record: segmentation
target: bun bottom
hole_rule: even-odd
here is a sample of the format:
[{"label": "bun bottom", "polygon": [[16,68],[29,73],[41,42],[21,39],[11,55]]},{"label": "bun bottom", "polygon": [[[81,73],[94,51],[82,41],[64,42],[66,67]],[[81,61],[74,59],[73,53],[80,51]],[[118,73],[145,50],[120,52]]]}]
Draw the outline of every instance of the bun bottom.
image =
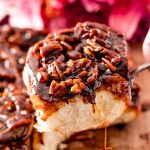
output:
[{"label": "bun bottom", "polygon": [[[45,113],[43,108],[42,105],[43,101],[38,98],[40,97],[34,96],[31,97],[31,101],[35,104],[38,103],[39,109],[36,109],[36,113],[37,125],[35,125],[35,126],[39,132],[43,133],[43,145],[41,149],[42,150],[57,150],[58,144],[67,139],[72,135],[75,133],[91,129],[96,129],[103,128],[112,124],[116,121],[116,122],[120,122],[116,120],[125,113],[127,108],[126,103],[121,99],[112,94],[110,91],[105,90],[101,90],[96,92],[95,104],[87,103],[83,102],[83,97],[81,96],[77,96],[72,99],[69,100],[69,103],[58,104],[57,108],[60,108],[54,112],[49,109],[50,112],[47,112],[47,114],[52,114],[48,116],[47,115],[45,120],[44,121],[41,117],[43,113]],[[54,106],[52,103],[50,108],[54,108]],[[127,119],[128,120],[132,119],[132,115],[131,118]],[[56,105],[55,103],[55,107],[56,109]]]},{"label": "bun bottom", "polygon": [[[56,139],[57,136],[59,136],[53,133],[55,132],[47,132],[43,133],[37,132],[36,128],[34,133],[33,140],[33,149],[36,150],[50,150],[52,148],[52,144],[56,150],[57,149],[61,149],[59,150],[66,148],[64,147],[68,147],[68,145],[61,144],[62,140],[61,142],[60,139]],[[126,109],[124,113],[111,124],[111,126],[118,124],[124,124],[129,122],[135,119],[137,116],[139,112],[139,108],[137,107],[129,107],[131,108]],[[87,136],[83,134],[85,133],[83,132],[79,133],[83,136],[84,139],[84,136]],[[85,130],[88,131],[90,130]],[[62,148],[57,148],[60,147]],[[53,141],[53,144],[52,143]]]}]

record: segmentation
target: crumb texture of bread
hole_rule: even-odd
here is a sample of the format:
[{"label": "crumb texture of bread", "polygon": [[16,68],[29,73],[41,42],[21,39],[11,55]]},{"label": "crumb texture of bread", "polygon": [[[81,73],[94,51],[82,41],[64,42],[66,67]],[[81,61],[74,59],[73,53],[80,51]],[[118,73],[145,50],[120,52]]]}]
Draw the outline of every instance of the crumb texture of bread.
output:
[{"label": "crumb texture of bread", "polygon": [[[103,128],[104,127],[111,124],[113,121],[120,117],[120,114],[123,114],[126,109],[126,103],[120,99],[116,97],[111,93],[108,91],[101,91],[96,93],[96,104],[92,104],[88,103],[87,104],[83,103],[82,97],[76,96],[70,103],[63,106],[56,112],[51,115],[46,121],[41,120],[37,114],[36,118],[37,117],[38,124],[35,126],[39,132],[44,132],[43,135],[43,144],[42,148],[45,150],[56,150],[59,143],[69,138],[72,134],[77,132],[86,130],[91,129]],[[38,110],[35,111],[38,113]]]}]

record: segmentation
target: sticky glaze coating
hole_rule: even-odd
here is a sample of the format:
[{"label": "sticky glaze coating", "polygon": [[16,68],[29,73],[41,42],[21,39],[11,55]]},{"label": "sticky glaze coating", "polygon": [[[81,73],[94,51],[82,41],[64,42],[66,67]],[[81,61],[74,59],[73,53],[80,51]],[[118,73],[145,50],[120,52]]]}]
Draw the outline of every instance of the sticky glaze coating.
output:
[{"label": "sticky glaze coating", "polygon": [[[0,145],[0,149],[5,150],[30,150],[30,146],[27,146],[29,145],[21,141],[17,141],[17,143],[15,142],[10,143],[4,146],[5,145],[1,146]],[[17,144],[18,143],[20,144]]]},{"label": "sticky glaze coating", "polygon": [[7,25],[0,27],[0,148],[7,149],[24,149],[28,147],[25,143],[28,137],[31,135],[33,127],[34,117],[34,111],[28,96],[26,93],[26,89],[23,83],[22,78],[22,73],[25,62],[26,56],[29,46],[30,46],[39,40],[44,38],[46,36],[46,32],[35,31],[28,29],[24,29],[12,28]]},{"label": "sticky glaze coating", "polygon": [[29,55],[27,59],[27,63],[30,68],[34,74],[35,80],[33,87],[34,91],[41,99],[51,101],[58,101],[56,100],[66,101],[70,98],[78,94],[82,94],[86,101],[94,103],[95,91],[98,89],[107,89],[126,100],[127,100],[128,86],[128,74],[126,54],[127,50],[127,45],[125,40],[122,35],[117,33],[106,26],[96,23],[86,22],[84,23],[78,23],[74,28],[61,31],[60,32],[48,35],[44,40],[39,42],[32,47],[30,51]]},{"label": "sticky glaze coating", "polygon": [[13,28],[7,25],[2,25],[4,26],[0,26],[0,42],[6,41],[10,43],[10,44],[14,44],[19,46],[22,50],[27,51],[29,46],[33,45],[35,43],[40,40],[41,40],[47,35],[47,31],[37,31],[30,29],[24,29],[14,28],[13,26]]},{"label": "sticky glaze coating", "polygon": [[0,90],[7,85],[8,82],[13,82],[17,80],[22,80],[22,71],[25,63],[26,55],[27,51],[29,47],[30,46],[39,40],[44,38],[46,36],[46,32],[34,31],[29,29],[25,29],[11,28],[10,26],[6,25],[0,27],[0,82]]},{"label": "sticky glaze coating", "polygon": [[9,42],[5,41],[4,42],[0,42],[0,82],[0,92],[2,92],[3,88],[5,88],[7,85],[7,83],[11,83],[15,82],[23,80],[22,79],[22,72],[24,65],[26,57],[26,53],[17,45],[10,44]]},{"label": "sticky glaze coating", "polygon": [[[32,105],[30,101],[28,95],[27,97],[26,91],[21,85],[20,88],[13,84],[9,84],[7,88],[5,88],[3,93],[1,93],[0,98],[0,143],[5,143],[18,139],[27,139],[27,137],[31,134],[33,126],[34,116],[34,112],[32,108]],[[21,88],[21,93],[20,91]]]}]

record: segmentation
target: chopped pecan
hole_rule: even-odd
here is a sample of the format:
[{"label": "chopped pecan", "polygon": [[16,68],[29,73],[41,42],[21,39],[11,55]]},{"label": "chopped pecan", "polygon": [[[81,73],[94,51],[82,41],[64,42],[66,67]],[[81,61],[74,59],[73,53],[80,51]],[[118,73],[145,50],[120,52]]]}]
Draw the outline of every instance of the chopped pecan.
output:
[{"label": "chopped pecan", "polygon": [[95,82],[94,81],[97,79],[98,73],[98,65],[94,65],[96,66],[92,69],[91,70],[88,74],[90,77],[87,78],[87,82],[91,84]]},{"label": "chopped pecan", "polygon": [[69,67],[70,68],[74,66],[74,61],[73,60],[69,60],[66,64],[68,68]]},{"label": "chopped pecan", "polygon": [[53,78],[57,80],[59,76],[58,75],[57,71],[56,70],[55,63],[51,63],[53,64],[49,64],[48,67],[48,74],[53,77]]},{"label": "chopped pecan", "polygon": [[71,72],[72,68],[66,68],[65,72],[64,70],[64,75],[71,74]]},{"label": "chopped pecan", "polygon": [[45,72],[43,68],[40,68],[38,74],[37,72],[37,77],[38,81],[43,82],[41,83],[48,81],[49,79],[49,75]]},{"label": "chopped pecan", "polygon": [[43,46],[43,45],[42,41],[41,41],[37,43],[33,46],[34,52],[38,52],[40,49],[38,48]]},{"label": "chopped pecan", "polygon": [[99,35],[100,38],[105,39],[106,39],[107,35],[106,32],[101,32]]},{"label": "chopped pecan", "polygon": [[63,41],[71,43],[74,42],[74,38],[68,35],[63,35],[61,36],[65,39]]},{"label": "chopped pecan", "polygon": [[93,51],[97,51],[97,49],[99,46],[100,45],[95,42],[89,39],[86,40],[87,45],[88,45],[93,48]]},{"label": "chopped pecan", "polygon": [[84,53],[92,59],[95,59],[95,55],[93,53],[91,49],[93,49],[89,46],[87,46],[83,47],[83,49]]},{"label": "chopped pecan", "polygon": [[81,92],[81,88],[80,88],[79,84],[76,84],[71,87],[71,91],[72,93],[76,93],[76,94]]},{"label": "chopped pecan", "polygon": [[71,46],[67,43],[63,41],[60,42],[62,46],[63,46],[65,50],[70,51],[74,50],[73,49],[72,46]]},{"label": "chopped pecan", "polygon": [[46,42],[45,41],[44,46],[40,47],[40,52],[41,56],[45,58],[49,56],[48,55],[52,54],[51,53],[51,51],[56,51],[54,50],[61,51],[63,50],[63,48],[60,44],[59,42],[55,41],[49,41],[51,42]]},{"label": "chopped pecan", "polygon": [[[81,79],[80,82],[73,82],[75,83],[71,88],[71,92],[76,93],[80,93],[85,87],[85,85],[82,81],[81,83]],[[73,78],[73,80],[74,80],[74,79]]]},{"label": "chopped pecan", "polygon": [[86,42],[88,46],[89,46],[93,48],[90,50],[97,52],[101,51],[102,50],[106,48],[102,46],[95,42],[88,39],[87,38]]},{"label": "chopped pecan", "polygon": [[67,52],[67,56],[71,59],[78,59],[82,57],[82,54],[80,52],[76,51],[72,50],[74,51],[69,51]]},{"label": "chopped pecan", "polygon": [[64,81],[66,86],[72,86],[73,84],[73,79],[69,79],[65,81]]},{"label": "chopped pecan", "polygon": [[49,90],[49,94],[51,94],[58,97],[59,96],[63,96],[67,91],[66,86],[64,81],[61,81],[59,84],[57,81],[53,80],[51,83]]},{"label": "chopped pecan", "polygon": [[81,51],[82,49],[85,45],[85,43],[80,43],[76,45],[74,50],[77,51]]},{"label": "chopped pecan", "polygon": [[65,35],[61,34],[63,35],[57,34],[56,33],[52,36],[54,37],[50,37],[50,35],[48,35],[48,38],[53,38],[58,41],[72,42],[74,41],[73,37],[72,37],[68,35]]},{"label": "chopped pecan", "polygon": [[100,54],[104,54],[108,56],[106,57],[110,59],[108,60],[111,60],[111,62],[116,64],[117,63],[120,61],[121,57],[119,54],[114,51],[111,51],[105,48],[105,50],[104,48],[101,52],[100,50]]},{"label": "chopped pecan", "polygon": [[84,39],[88,39],[89,37],[89,33],[85,33],[81,35],[81,38]]},{"label": "chopped pecan", "polygon": [[73,84],[74,84],[78,83],[82,81],[82,79],[73,79]]},{"label": "chopped pecan", "polygon": [[105,46],[106,44],[104,40],[105,39],[102,39],[96,36],[94,36],[94,41],[102,46]]},{"label": "chopped pecan", "polygon": [[83,71],[77,75],[81,78],[87,75],[89,73],[87,71]]},{"label": "chopped pecan", "polygon": [[90,29],[90,31],[89,35],[92,37],[96,35],[100,34],[100,30],[95,28],[91,28],[93,29]]},{"label": "chopped pecan", "polygon": [[85,84],[83,82],[79,82],[80,89],[84,89],[85,88]]},{"label": "chopped pecan", "polygon": [[61,70],[56,60],[54,63],[58,74],[61,79],[63,79],[63,75]]},{"label": "chopped pecan", "polygon": [[49,94],[54,94],[58,89],[60,87],[57,81],[53,80],[50,85],[49,92]]},{"label": "chopped pecan", "polygon": [[116,71],[116,67],[107,59],[103,57],[102,60],[106,65],[107,63],[107,67],[113,71]]},{"label": "chopped pecan", "polygon": [[79,58],[79,63],[83,65],[85,65],[90,61],[92,61],[87,59],[88,58],[81,58],[80,60]]},{"label": "chopped pecan", "polygon": [[95,79],[94,76],[89,76],[91,77],[87,78],[87,82],[89,83],[93,83]]},{"label": "chopped pecan", "polygon": [[67,91],[66,86],[64,81],[61,81],[59,85],[59,88],[57,90],[54,95],[57,96],[61,96],[65,95]]},{"label": "chopped pecan", "polygon": [[57,60],[60,62],[64,62],[65,60],[65,56],[62,54],[59,55]]}]

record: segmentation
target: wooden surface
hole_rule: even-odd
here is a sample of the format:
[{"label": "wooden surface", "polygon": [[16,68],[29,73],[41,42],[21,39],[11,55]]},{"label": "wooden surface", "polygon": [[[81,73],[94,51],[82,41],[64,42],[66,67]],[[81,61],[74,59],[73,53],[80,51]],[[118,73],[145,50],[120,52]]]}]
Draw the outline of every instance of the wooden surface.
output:
[{"label": "wooden surface", "polygon": [[[148,111],[143,112],[134,120],[128,124],[123,126],[122,125],[118,126],[109,127],[107,131],[108,135],[107,145],[113,148],[111,149],[114,150],[150,150],[150,110],[146,110]],[[66,149],[69,150],[98,150],[101,145],[103,148],[104,140],[104,130],[97,130],[95,131],[88,131],[73,137],[71,141],[70,139],[67,143],[70,147]],[[145,104],[146,103],[150,103],[150,72],[148,71],[144,71],[143,73],[139,74],[136,78],[136,80],[139,84],[141,88],[140,97],[140,102]],[[141,49],[140,45],[138,46],[133,46],[131,47],[132,51],[130,51],[133,61],[136,67],[137,66],[143,63],[144,61],[142,57],[142,54],[140,50]]]}]

